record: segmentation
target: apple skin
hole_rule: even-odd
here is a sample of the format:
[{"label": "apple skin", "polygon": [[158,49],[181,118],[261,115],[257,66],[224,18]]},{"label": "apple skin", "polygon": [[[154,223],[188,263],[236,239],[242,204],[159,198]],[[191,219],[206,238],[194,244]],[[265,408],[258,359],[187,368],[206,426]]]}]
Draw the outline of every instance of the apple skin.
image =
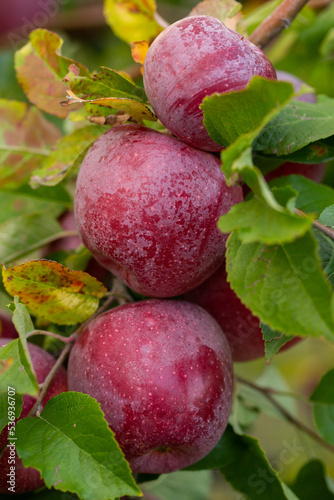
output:
[{"label": "apple skin", "polygon": [[190,16],[176,22],[164,30],[154,41],[148,51],[145,59],[143,76],[145,89],[148,99],[159,119],[175,136],[194,147],[213,152],[219,151],[223,148],[211,139],[203,124],[203,113],[199,106],[207,95],[244,89],[253,76],[257,75],[276,80],[276,73],[271,63],[262,51],[241,35],[224,26],[218,19],[208,16]]},{"label": "apple skin", "polygon": [[119,306],[103,314],[91,322],[76,341],[70,355],[68,366],[69,389],[85,393],[97,399],[112,430],[134,472],[161,474],[172,472],[190,465],[205,456],[218,442],[226,427],[231,410],[233,385],[233,370],[230,349],[224,335],[215,320],[206,312],[196,305],[181,301],[152,299]]},{"label": "apple skin", "polygon": [[0,36],[12,31],[21,30],[23,36],[27,37],[30,31],[37,28],[44,28],[47,24],[49,18],[54,16],[59,12],[62,0],[10,0],[9,2],[2,0],[0,3]]},{"label": "apple skin", "polygon": [[[15,453],[15,473],[16,481],[15,494],[25,493],[31,491],[44,485],[44,482],[40,476],[39,471],[30,467],[26,468],[24,467],[21,459]],[[43,349],[36,345],[28,343],[29,351],[38,383],[42,383],[50,371],[55,362],[54,357]],[[66,370],[61,367],[50,387],[43,405],[54,396],[68,390],[67,377]],[[0,494],[13,494],[8,490],[7,475],[10,470],[10,464],[8,464],[9,450],[0,458]],[[34,397],[27,395],[23,395],[23,408],[19,419],[25,417],[36,401]],[[0,434],[0,448],[2,448],[7,441],[8,432],[6,427]],[[6,338],[0,338],[0,348],[7,344],[12,339]]]},{"label": "apple skin", "polygon": [[11,318],[10,313],[6,313],[5,311],[1,310],[0,311],[0,321],[1,323],[0,328],[1,338],[14,339],[18,337],[18,334],[14,325]]},{"label": "apple skin", "polygon": [[[214,274],[200,286],[184,295],[183,299],[200,306],[208,312],[218,322],[228,341],[231,349],[233,360],[237,362],[241,362],[250,361],[259,358],[264,357],[265,352],[263,336],[260,326],[260,320],[244,305],[236,294],[232,289],[227,281],[225,262]],[[282,351],[292,346],[301,339],[296,337],[281,348]]]},{"label": "apple skin", "polygon": [[133,124],[116,126],[101,136],[89,150],[82,164],[77,180],[74,204],[78,230],[84,244],[91,252],[97,261],[117,276],[136,292],[151,297],[173,297],[197,286],[211,275],[219,266],[224,258],[227,235],[222,234],[217,227],[218,218],[243,199],[241,187],[227,187],[220,166],[220,160],[211,154],[191,147],[173,137],[142,126]]}]

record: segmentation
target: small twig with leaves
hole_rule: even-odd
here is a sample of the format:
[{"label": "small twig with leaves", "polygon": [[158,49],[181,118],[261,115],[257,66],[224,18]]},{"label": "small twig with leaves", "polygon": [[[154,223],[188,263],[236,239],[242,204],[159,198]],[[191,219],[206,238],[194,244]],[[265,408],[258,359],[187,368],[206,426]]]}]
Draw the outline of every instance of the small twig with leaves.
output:
[{"label": "small twig with leaves", "polygon": [[[262,387],[239,376],[235,378],[240,384],[246,385],[259,392],[263,394],[268,400],[281,414],[286,420],[295,426],[310,437],[329,450],[334,453],[334,446],[328,443],[324,440],[315,432],[293,416],[273,397],[271,388]],[[309,401],[306,402],[310,403]]]},{"label": "small twig with leaves", "polygon": [[263,21],[250,36],[249,40],[256,45],[261,48],[265,47],[268,43],[281,33],[282,30],[289,27],[291,23],[300,11],[306,4],[309,0],[284,0],[274,11],[274,12]]}]

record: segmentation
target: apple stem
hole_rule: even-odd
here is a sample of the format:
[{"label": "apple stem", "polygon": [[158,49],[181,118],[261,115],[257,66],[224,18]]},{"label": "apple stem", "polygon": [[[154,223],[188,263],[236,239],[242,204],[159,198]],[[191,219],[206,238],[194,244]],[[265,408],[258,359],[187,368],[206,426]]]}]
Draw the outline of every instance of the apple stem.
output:
[{"label": "apple stem", "polygon": [[[298,428],[313,439],[323,446],[329,450],[334,453],[334,446],[324,440],[315,432],[293,416],[272,396],[272,392],[273,392],[271,388],[262,387],[239,376],[236,377],[237,382],[248,386],[257,391],[262,393],[270,402],[282,415],[286,420]],[[309,404],[313,404],[309,400],[305,400]]]},{"label": "apple stem", "polygon": [[283,29],[288,28],[301,9],[305,6],[308,0],[284,0],[256,29],[250,36],[249,40],[254,44],[261,48],[265,47],[268,43],[278,35]]},{"label": "apple stem", "polygon": [[[329,227],[328,227],[317,221],[313,221],[312,224],[314,227],[325,234],[333,240],[334,240],[334,230]],[[294,210],[298,215],[306,217],[308,215],[298,209],[296,207]]]}]

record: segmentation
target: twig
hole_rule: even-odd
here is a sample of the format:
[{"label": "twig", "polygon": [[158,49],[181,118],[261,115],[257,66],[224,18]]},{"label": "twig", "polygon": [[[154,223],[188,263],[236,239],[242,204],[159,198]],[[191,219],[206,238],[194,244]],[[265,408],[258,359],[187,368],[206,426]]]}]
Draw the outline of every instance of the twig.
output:
[{"label": "twig", "polygon": [[290,26],[291,23],[300,11],[309,0],[284,0],[274,11],[271,15],[266,18],[256,29],[249,38],[250,41],[259,47],[262,48],[268,44],[273,39],[284,29]]},{"label": "twig", "polygon": [[73,342],[76,338],[77,337],[76,333],[75,333],[69,337],[65,337],[56,333],[42,330],[35,330],[31,332],[26,336],[27,339],[35,335],[40,335],[49,336],[59,340],[65,343],[69,343]]},{"label": "twig", "polygon": [[71,349],[73,342],[66,344],[66,345],[50,371],[44,381],[43,386],[40,393],[33,406],[30,410],[26,416],[27,417],[33,416],[38,410],[40,405],[42,404],[46,396],[50,386],[58,370],[61,366],[65,360]]},{"label": "twig", "polygon": [[[334,240],[334,230],[324,225],[317,221],[313,221],[312,224],[314,227],[328,236],[332,239]],[[294,210],[298,215],[306,217],[308,215],[296,208]]]},{"label": "twig", "polygon": [[298,428],[302,431],[320,444],[328,449],[334,453],[334,446],[328,443],[324,440],[315,432],[293,416],[271,395],[271,389],[261,387],[241,377],[237,376],[236,379],[239,383],[246,385],[263,394],[278,411],[283,415],[286,420]]}]

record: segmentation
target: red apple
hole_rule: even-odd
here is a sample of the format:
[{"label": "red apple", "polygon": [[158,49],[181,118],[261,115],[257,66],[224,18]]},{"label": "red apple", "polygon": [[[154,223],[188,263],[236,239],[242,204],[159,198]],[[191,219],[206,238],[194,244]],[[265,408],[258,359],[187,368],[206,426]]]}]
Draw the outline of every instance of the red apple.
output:
[{"label": "red apple", "polygon": [[[24,467],[21,460],[17,455],[15,450],[15,494],[28,492],[40,487],[44,484],[39,472],[36,469]],[[54,357],[43,349],[29,342],[28,346],[32,362],[34,368],[38,383],[43,383],[55,362]],[[9,462],[12,457],[9,447],[0,460],[0,494],[13,494],[9,489],[10,485],[7,482],[9,479],[8,475],[10,471],[11,464]],[[44,404],[51,398],[59,393],[68,391],[66,370],[62,367],[58,372],[48,391]],[[27,395],[23,396],[23,408],[20,418],[24,418],[35,403],[35,398]],[[7,438],[8,434],[7,427],[0,433],[0,449],[8,442]],[[0,348],[7,344],[11,339],[4,338],[0,338]]]},{"label": "red apple", "polygon": [[48,25],[49,19],[57,15],[64,0],[11,0],[7,1],[3,0],[0,3],[0,35],[8,34],[13,31],[17,32],[19,36],[27,37],[30,31],[39,28],[44,28]]},{"label": "red apple", "polygon": [[13,339],[18,337],[18,334],[14,325],[11,318],[9,311],[8,312],[8,313],[2,310],[0,310],[0,334],[2,338],[4,337],[8,338]]},{"label": "red apple", "polygon": [[90,149],[83,162],[78,176],[75,197],[75,211],[78,229],[84,244],[101,264],[119,277],[136,292],[152,297],[169,297],[178,295],[200,284],[218,268],[224,257],[227,235],[223,235],[217,228],[217,220],[236,203],[242,201],[242,191],[240,187],[227,187],[224,175],[221,171],[219,159],[209,153],[193,148],[170,136],[142,126],[129,124],[114,127],[99,138]]},{"label": "red apple", "polygon": [[168,27],[154,40],[147,53],[144,65],[144,85],[148,99],[159,119],[172,133],[185,142],[195,147],[209,151],[219,151],[223,148],[210,138],[203,124],[203,112],[198,108],[206,95],[244,89],[253,76],[257,75],[276,80],[276,74],[272,65],[263,52],[240,34],[229,29],[217,19],[209,16],[192,16],[180,20]]},{"label": "red apple", "polygon": [[220,438],[227,424],[232,404],[233,372],[230,350],[224,335],[215,320],[207,313],[196,305],[180,301],[154,299],[120,306],[103,314],[89,324],[77,340],[71,352],[68,367],[69,390],[84,392],[97,399],[133,471],[147,473],[167,473],[186,467],[203,457],[213,448]]},{"label": "red apple", "polygon": [[[200,306],[213,316],[220,326],[226,336],[231,348],[233,360],[238,362],[253,360],[264,356],[264,343],[262,331],[260,327],[260,321],[241,301],[232,289],[227,281],[227,277],[224,263],[217,272],[200,286],[184,295],[184,299]],[[283,349],[290,347],[300,339],[295,338],[281,348]]]}]

